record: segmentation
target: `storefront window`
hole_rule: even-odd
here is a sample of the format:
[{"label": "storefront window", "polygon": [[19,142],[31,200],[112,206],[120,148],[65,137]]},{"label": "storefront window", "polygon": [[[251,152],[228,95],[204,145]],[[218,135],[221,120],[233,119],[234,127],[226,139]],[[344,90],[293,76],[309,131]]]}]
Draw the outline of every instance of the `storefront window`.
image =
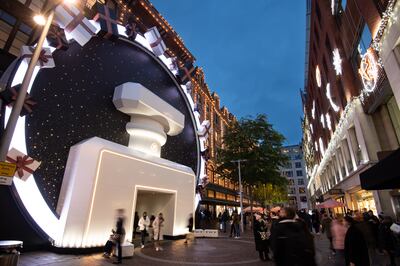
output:
[{"label": "storefront window", "polygon": [[207,190],[207,197],[212,198],[216,197],[215,196],[215,191],[213,190]]},{"label": "storefront window", "polygon": [[371,191],[370,191],[361,190],[352,194],[351,195],[352,204],[354,209],[354,210],[358,210],[361,211],[365,208],[368,210],[372,210],[376,215],[377,213],[375,202],[373,195]]}]

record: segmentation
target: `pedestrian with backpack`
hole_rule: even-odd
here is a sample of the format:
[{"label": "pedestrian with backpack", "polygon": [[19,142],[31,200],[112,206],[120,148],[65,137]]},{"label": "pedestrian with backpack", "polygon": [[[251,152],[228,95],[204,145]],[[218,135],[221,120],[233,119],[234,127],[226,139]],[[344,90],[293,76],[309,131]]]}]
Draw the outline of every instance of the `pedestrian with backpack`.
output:
[{"label": "pedestrian with backpack", "polygon": [[294,208],[286,207],[280,210],[280,221],[273,227],[270,238],[271,242],[271,246],[273,253],[275,262],[277,266],[316,266],[315,259],[315,251],[313,237],[310,233],[305,223],[299,219],[295,219],[296,214]]}]

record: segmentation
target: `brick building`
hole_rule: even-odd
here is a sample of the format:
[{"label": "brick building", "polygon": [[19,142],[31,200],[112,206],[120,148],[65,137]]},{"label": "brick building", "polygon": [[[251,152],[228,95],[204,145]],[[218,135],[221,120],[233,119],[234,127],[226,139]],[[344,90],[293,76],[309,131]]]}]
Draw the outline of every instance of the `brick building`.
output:
[{"label": "brick building", "polygon": [[[304,151],[309,182],[308,187],[313,203],[331,198],[344,202],[349,209],[371,209],[376,213],[383,212],[394,215],[400,211],[398,202],[400,197],[395,189],[399,187],[399,181],[394,178],[393,165],[388,162],[398,155],[400,135],[399,88],[398,72],[399,66],[398,47],[391,46],[389,53],[390,64],[385,63],[385,54],[381,49],[384,37],[394,31],[390,29],[399,5],[398,1],[376,0],[336,0],[328,1],[312,0],[307,2],[307,43],[305,79],[305,90],[302,94],[304,116],[303,125],[303,135]],[[398,31],[391,41],[398,44]]]}]

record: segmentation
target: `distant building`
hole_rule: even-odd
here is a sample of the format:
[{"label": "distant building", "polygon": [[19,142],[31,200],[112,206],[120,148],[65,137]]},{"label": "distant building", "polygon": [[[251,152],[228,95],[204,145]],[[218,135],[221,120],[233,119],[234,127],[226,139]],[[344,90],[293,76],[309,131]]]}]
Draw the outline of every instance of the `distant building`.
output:
[{"label": "distant building", "polygon": [[289,205],[294,208],[299,209],[308,208],[308,200],[306,186],[307,188],[307,181],[305,168],[305,164],[303,156],[302,146],[298,145],[292,145],[283,147],[282,152],[289,157],[289,161],[285,166],[281,168],[281,174],[288,179],[288,193]]}]

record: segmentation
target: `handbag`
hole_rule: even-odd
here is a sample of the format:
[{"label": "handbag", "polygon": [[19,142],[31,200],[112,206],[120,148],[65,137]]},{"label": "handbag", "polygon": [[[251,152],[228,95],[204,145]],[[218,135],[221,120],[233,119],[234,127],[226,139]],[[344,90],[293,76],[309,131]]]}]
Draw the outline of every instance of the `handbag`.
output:
[{"label": "handbag", "polygon": [[263,231],[258,231],[259,235],[260,233],[261,240],[268,240],[270,237],[270,233],[268,230],[267,232]]}]

